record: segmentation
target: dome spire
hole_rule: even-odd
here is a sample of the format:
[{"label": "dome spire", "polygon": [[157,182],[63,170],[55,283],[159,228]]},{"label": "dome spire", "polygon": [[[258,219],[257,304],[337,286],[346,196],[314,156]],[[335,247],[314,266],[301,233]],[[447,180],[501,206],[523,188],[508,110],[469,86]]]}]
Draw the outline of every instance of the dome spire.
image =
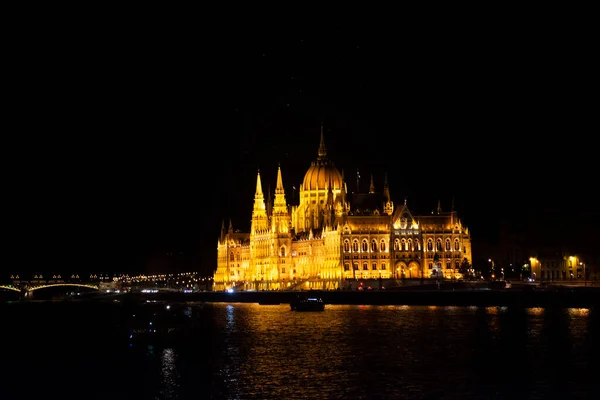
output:
[{"label": "dome spire", "polygon": [[318,154],[319,158],[325,158],[327,154],[327,153],[324,141],[323,124],[322,122],[321,124],[320,141],[320,145],[318,150]]}]

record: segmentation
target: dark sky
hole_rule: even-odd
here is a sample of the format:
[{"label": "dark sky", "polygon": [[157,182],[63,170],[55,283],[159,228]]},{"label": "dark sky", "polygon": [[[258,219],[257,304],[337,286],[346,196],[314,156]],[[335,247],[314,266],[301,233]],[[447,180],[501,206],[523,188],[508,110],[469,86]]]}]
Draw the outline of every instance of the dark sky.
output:
[{"label": "dark sky", "polygon": [[31,33],[9,50],[11,70],[18,88],[12,103],[16,120],[4,137],[6,233],[3,271],[139,271],[162,268],[165,254],[178,254],[177,266],[209,272],[215,267],[217,238],[223,219],[242,229],[248,228],[258,168],[261,172],[265,191],[273,187],[278,164],[282,167],[285,188],[298,185],[317,154],[320,125],[323,121],[328,155],[345,174],[350,190],[355,190],[357,168],[365,191],[371,172],[379,189],[387,171],[393,199],[400,205],[405,197],[416,212],[430,213],[440,199],[443,210],[453,202],[477,242],[495,243],[501,230],[518,231],[534,226],[536,232],[583,246],[582,231],[599,226],[595,204],[598,164],[593,145],[596,133],[597,62],[590,51],[587,26],[524,27],[518,24],[453,28],[443,31],[382,28],[374,23],[312,27],[247,25],[200,27],[172,22],[164,26],[155,23],[129,27],[81,26]]}]

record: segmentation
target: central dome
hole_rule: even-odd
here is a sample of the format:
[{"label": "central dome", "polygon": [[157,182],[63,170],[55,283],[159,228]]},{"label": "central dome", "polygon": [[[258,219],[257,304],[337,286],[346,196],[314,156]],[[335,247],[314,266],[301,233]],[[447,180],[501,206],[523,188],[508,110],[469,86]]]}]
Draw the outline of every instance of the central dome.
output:
[{"label": "central dome", "polygon": [[323,126],[321,126],[321,132],[320,145],[318,151],[318,157],[316,161],[312,162],[311,166],[306,173],[303,182],[303,190],[326,190],[331,187],[332,190],[341,190],[343,183],[342,176],[332,162],[328,160],[326,156],[327,154],[324,142],[323,130]]},{"label": "central dome", "polygon": [[342,176],[335,166],[327,160],[318,160],[313,163],[306,173],[303,182],[303,190],[327,190],[330,186],[332,190],[340,190],[342,187]]}]

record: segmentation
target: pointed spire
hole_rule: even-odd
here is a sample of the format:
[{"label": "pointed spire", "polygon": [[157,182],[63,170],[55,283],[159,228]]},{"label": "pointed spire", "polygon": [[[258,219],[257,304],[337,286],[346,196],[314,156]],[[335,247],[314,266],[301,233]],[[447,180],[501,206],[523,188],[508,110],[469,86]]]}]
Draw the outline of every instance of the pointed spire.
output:
[{"label": "pointed spire", "polygon": [[369,193],[372,194],[376,193],[375,192],[375,188],[374,183],[373,176],[371,173],[370,179],[371,177],[370,184]]},{"label": "pointed spire", "polygon": [[390,197],[389,186],[388,182],[387,171],[384,176],[384,186],[383,195],[387,202],[388,202],[392,199]]},{"label": "pointed spire", "polygon": [[439,199],[438,201],[437,210],[437,211],[438,216],[441,212],[441,203]]},{"label": "pointed spire", "polygon": [[327,183],[327,204],[329,205],[333,205],[334,202],[333,185],[331,181],[331,175]]},{"label": "pointed spire", "polygon": [[229,226],[228,230],[229,232],[233,232],[233,228],[232,221],[233,220],[229,219]]},{"label": "pointed spire", "polygon": [[279,165],[277,173],[277,182],[275,192],[275,197],[273,205],[273,214],[280,215],[287,214],[288,210],[287,209],[287,203],[285,197],[285,193],[284,189],[281,168]]},{"label": "pointed spire", "polygon": [[261,182],[260,175],[260,171],[258,171],[257,176],[257,181],[256,188],[255,197],[258,197],[263,198],[263,195]]},{"label": "pointed spire", "polygon": [[340,190],[340,194],[338,196],[342,205],[345,205],[346,199],[347,188],[346,187],[346,183],[344,180],[344,171],[343,168],[341,172],[342,178],[342,182]]},{"label": "pointed spire", "polygon": [[255,194],[254,205],[252,214],[251,233],[261,232],[266,230],[267,226],[268,218],[264,198],[260,176],[260,171],[258,171],[257,176],[256,192]]},{"label": "pointed spire", "polygon": [[318,154],[319,158],[325,158],[327,154],[327,153],[324,140],[323,123],[321,123],[320,140],[320,145],[318,150]]},{"label": "pointed spire", "polygon": [[260,171],[257,174],[257,180],[255,197],[254,202],[254,211],[258,211],[260,213],[264,212],[266,208],[265,204],[260,175]]},{"label": "pointed spire", "polygon": [[268,185],[267,196],[266,205],[267,215],[271,215],[272,208],[272,204],[271,193],[270,184]]},{"label": "pointed spire", "polygon": [[275,192],[277,194],[284,193],[284,190],[282,180],[281,168],[282,167],[278,166],[277,178],[277,182]]}]

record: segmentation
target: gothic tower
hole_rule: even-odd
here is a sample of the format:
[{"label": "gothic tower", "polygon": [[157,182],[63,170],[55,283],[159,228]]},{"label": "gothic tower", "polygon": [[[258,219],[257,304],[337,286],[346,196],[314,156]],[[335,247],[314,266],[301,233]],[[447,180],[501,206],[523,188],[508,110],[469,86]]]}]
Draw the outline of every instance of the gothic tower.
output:
[{"label": "gothic tower", "polygon": [[343,181],[340,173],[334,165],[327,157],[327,152],[324,139],[323,126],[321,125],[320,145],[317,152],[318,156],[316,160],[312,162],[310,167],[306,173],[302,184],[300,187],[300,201],[295,213],[293,220],[296,226],[294,226],[297,232],[308,231],[315,229],[322,228],[325,222],[328,198],[333,198],[334,204],[340,194],[343,186]]}]

